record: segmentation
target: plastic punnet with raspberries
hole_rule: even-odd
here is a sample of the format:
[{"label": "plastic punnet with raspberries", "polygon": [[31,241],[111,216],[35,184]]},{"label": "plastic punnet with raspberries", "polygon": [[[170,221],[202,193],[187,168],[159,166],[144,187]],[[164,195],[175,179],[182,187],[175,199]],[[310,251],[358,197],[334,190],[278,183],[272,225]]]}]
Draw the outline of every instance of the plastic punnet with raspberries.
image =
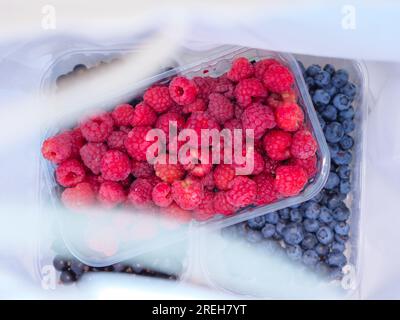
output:
[{"label": "plastic punnet with raspberries", "polygon": [[188,78],[179,74],[166,84],[155,84],[146,90],[135,105],[125,103],[117,106],[110,111],[104,111],[80,120],[74,128],[63,131],[43,141],[42,156],[56,165],[55,179],[62,188],[61,200],[66,208],[77,210],[90,206],[146,210],[178,217],[192,218],[201,221],[210,219],[218,214],[228,216],[245,207],[262,206],[299,194],[318,171],[317,150],[318,145],[312,132],[305,122],[305,115],[295,91],[295,77],[290,69],[276,59],[265,59],[255,62],[242,57],[235,59],[227,72],[218,77],[211,76]]}]

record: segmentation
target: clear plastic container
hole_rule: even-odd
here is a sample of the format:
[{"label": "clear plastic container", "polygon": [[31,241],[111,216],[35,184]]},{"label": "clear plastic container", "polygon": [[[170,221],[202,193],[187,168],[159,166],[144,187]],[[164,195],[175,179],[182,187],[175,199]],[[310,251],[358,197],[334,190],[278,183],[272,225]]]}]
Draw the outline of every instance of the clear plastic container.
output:
[{"label": "clear plastic container", "polygon": [[[295,77],[295,89],[300,105],[304,111],[306,124],[317,140],[318,172],[299,195],[283,199],[271,204],[254,208],[243,210],[229,217],[220,215],[204,222],[192,222],[188,229],[172,232],[141,241],[125,241],[116,252],[110,255],[105,255],[95,251],[83,245],[76,233],[70,233],[65,226],[65,219],[58,219],[63,238],[69,250],[80,260],[90,265],[97,266],[111,265],[145,253],[186,238],[188,230],[194,226],[216,230],[258,216],[309,200],[321,190],[326,181],[330,166],[330,160],[328,148],[305,84],[299,66],[292,55],[265,50],[233,47],[223,50],[217,50],[218,54],[211,54],[199,61],[177,66],[173,64],[173,68],[132,85],[129,91],[122,95],[114,97],[112,92],[110,92],[111,99],[121,103],[129,101],[142,94],[147,87],[153,83],[166,81],[176,74],[181,74],[190,78],[204,75],[204,71],[207,70],[207,76],[218,76],[226,72],[229,68],[233,59],[244,56],[250,60],[258,60],[262,58],[273,58],[280,61],[291,69]],[[127,49],[114,50],[75,50],[61,55],[52,63],[44,74],[42,81],[42,91],[48,93],[54,90],[56,80],[59,76],[72,70],[74,66],[81,64],[91,67],[98,65],[100,61],[109,61],[120,57],[129,52]],[[42,190],[41,201],[45,208],[50,202],[56,209],[58,206],[59,192],[54,177],[54,166],[42,158],[40,189]],[[52,128],[44,134],[44,139],[56,133],[63,128]],[[161,71],[166,68],[160,67]]]},{"label": "clear plastic container", "polygon": [[[255,297],[270,298],[304,298],[308,297],[323,298],[329,291],[320,291],[321,282],[327,282],[326,278],[314,278],[309,275],[305,275],[305,267],[299,262],[293,269],[292,264],[287,257],[282,258],[282,249],[275,246],[273,241],[267,240],[256,246],[249,244],[239,244],[238,247],[247,245],[248,249],[254,248],[268,259],[256,262],[256,264],[265,263],[264,267],[255,264],[251,270],[242,266],[250,264],[245,258],[235,260],[234,256],[238,254],[235,248],[230,248],[230,244],[223,241],[220,234],[211,234],[203,233],[199,242],[198,256],[203,258],[198,259],[201,271],[206,282],[212,287],[226,292]],[[343,268],[344,276],[341,281],[332,281],[329,285],[339,287],[343,290],[339,297],[347,297],[356,298],[359,293],[359,287],[360,275],[362,271],[359,263],[362,245],[363,245],[361,227],[363,201],[363,179],[365,168],[365,150],[366,144],[365,137],[368,109],[368,77],[366,69],[362,62],[339,59],[297,55],[296,59],[300,60],[306,67],[312,64],[318,64],[322,65],[330,63],[337,69],[343,68],[349,72],[350,80],[358,86],[359,90],[354,102],[356,128],[352,135],[354,139],[351,184],[352,188],[345,201],[351,212],[349,220],[350,228],[350,238],[346,245],[345,254],[349,263]],[[282,262],[276,266],[277,261]],[[266,252],[264,246],[268,247]]]}]

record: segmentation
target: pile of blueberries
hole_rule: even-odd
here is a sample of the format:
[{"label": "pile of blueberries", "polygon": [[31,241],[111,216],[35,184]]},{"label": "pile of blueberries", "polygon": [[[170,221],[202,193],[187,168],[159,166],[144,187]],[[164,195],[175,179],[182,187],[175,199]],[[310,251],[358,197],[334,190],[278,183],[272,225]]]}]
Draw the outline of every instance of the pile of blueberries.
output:
[{"label": "pile of blueberries", "polygon": [[353,102],[357,92],[357,88],[355,84],[349,81],[349,73],[343,69],[336,70],[332,65],[328,64],[323,67],[314,64],[305,69],[301,62],[299,62],[314,105],[330,150],[331,158],[331,170],[325,186],[319,194],[307,202],[254,218],[226,229],[224,234],[233,235],[238,238],[244,238],[251,243],[259,243],[263,241],[273,240],[278,241],[292,260],[298,261],[331,279],[341,279],[343,275],[342,269],[347,263],[347,259],[344,253],[349,236],[350,227],[348,223],[350,212],[344,201],[351,190],[351,172],[352,150],[354,141],[351,135],[355,128]]}]

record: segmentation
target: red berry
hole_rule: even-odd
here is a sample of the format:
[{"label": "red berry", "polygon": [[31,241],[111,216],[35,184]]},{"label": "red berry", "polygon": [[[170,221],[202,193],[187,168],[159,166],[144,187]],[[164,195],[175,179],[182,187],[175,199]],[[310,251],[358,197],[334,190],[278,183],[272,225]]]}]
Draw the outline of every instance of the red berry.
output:
[{"label": "red berry", "polygon": [[113,131],[110,135],[107,140],[107,144],[110,149],[116,149],[122,151],[126,151],[125,145],[124,145],[126,137],[127,137],[127,133],[126,133],[122,131]]},{"label": "red berry", "polygon": [[63,203],[67,208],[75,210],[81,209],[93,205],[95,201],[95,194],[90,184],[86,182],[78,183],[75,187],[65,189],[61,195],[61,199]]},{"label": "red berry", "polygon": [[63,161],[68,159],[72,154],[72,142],[71,135],[63,133],[52,137],[51,137],[44,141],[41,150],[43,157],[57,164]]},{"label": "red berry", "polygon": [[172,184],[172,196],[174,200],[178,205],[180,207],[185,210],[192,210],[197,208],[200,204],[203,197],[203,193],[204,193],[202,184],[199,181],[192,178],[186,178],[185,180],[175,181]]},{"label": "red berry", "polygon": [[86,142],[85,138],[83,136],[81,131],[79,127],[76,128],[65,132],[66,133],[68,133],[71,137],[72,148],[71,149],[71,157],[79,157],[79,153],[80,149]]},{"label": "red berry", "polygon": [[274,92],[279,93],[290,90],[294,82],[294,78],[291,72],[287,67],[280,64],[274,64],[269,66],[265,72],[263,78],[263,82],[267,90]]},{"label": "red berry", "polygon": [[153,126],[157,119],[157,116],[153,109],[148,105],[146,103],[142,102],[142,103],[137,104],[134,110],[134,113],[130,124],[133,126]]},{"label": "red berry", "polygon": [[[195,77],[194,76],[193,81],[196,85],[198,89],[198,96],[201,100],[205,100],[203,102],[208,100],[208,96],[212,93],[217,79],[216,78],[206,77]],[[196,111],[205,111],[205,107],[203,110],[193,110]],[[189,111],[192,112],[194,111]]]},{"label": "red berry", "polygon": [[245,108],[251,104],[251,103],[256,102],[258,98],[267,96],[267,92],[263,85],[262,85],[261,81],[255,78],[248,78],[250,79],[245,79],[239,82],[236,87],[234,92],[237,103],[241,106]]},{"label": "red berry", "polygon": [[264,59],[255,63],[254,67],[255,73],[255,77],[262,81],[263,79],[264,74],[269,67],[274,64],[279,64],[279,62],[277,60],[273,59]]},{"label": "red berry", "polygon": [[126,179],[129,175],[131,171],[131,165],[129,157],[124,153],[118,150],[110,150],[105,153],[102,159],[101,164],[101,172],[104,179],[112,181],[120,181]]},{"label": "red berry", "polygon": [[247,107],[244,111],[241,118],[242,122],[243,130],[253,130],[254,134],[254,139],[260,139],[268,129],[274,128],[276,124],[274,114],[272,109],[259,103],[254,103]]},{"label": "red berry", "polygon": [[80,149],[80,155],[82,160],[86,167],[90,169],[96,176],[100,173],[101,165],[101,160],[106,152],[107,150],[107,146],[103,143],[92,143],[90,142],[86,144]]},{"label": "red berry", "polygon": [[180,114],[173,112],[167,112],[167,113],[160,115],[158,119],[157,120],[155,127],[161,130],[165,133],[168,142],[168,139],[170,130],[170,126],[175,126],[177,134],[184,127],[185,123],[185,118]]},{"label": "red berry", "polygon": [[184,77],[179,76],[172,79],[169,86],[169,92],[172,99],[178,104],[183,105],[187,105],[193,103],[196,99],[198,92],[198,88],[194,82]]},{"label": "red berry", "polygon": [[85,178],[84,182],[86,182],[90,184],[94,193],[97,194],[99,190],[100,186],[101,183],[104,182],[101,176],[98,176],[91,173],[87,173],[85,177]]},{"label": "red berry", "polygon": [[152,199],[155,204],[160,207],[166,207],[170,206],[173,201],[171,192],[171,188],[169,184],[164,182],[161,182],[154,186],[154,187],[152,191]]},{"label": "red berry", "polygon": [[254,73],[254,69],[253,65],[249,62],[247,58],[241,57],[236,59],[235,59],[232,64],[231,68],[227,74],[228,79],[232,81],[238,82],[241,80],[252,77]]},{"label": "red berry", "polygon": [[207,108],[206,104],[203,99],[199,98],[192,103],[184,106],[183,105],[182,112],[185,113],[190,113],[198,111],[205,111]]},{"label": "red berry", "polygon": [[215,215],[214,206],[214,193],[210,191],[206,190],[204,193],[202,200],[200,204],[193,214],[194,218],[199,221],[203,221],[207,220],[211,218]]},{"label": "red berry", "polygon": [[185,175],[185,171],[182,165],[179,163],[174,164],[167,161],[167,163],[162,163],[156,162],[154,165],[155,173],[159,178],[165,182],[170,183],[180,179]]},{"label": "red berry", "polygon": [[201,179],[201,182],[204,188],[211,191],[215,188],[215,184],[213,175],[213,171],[211,171],[205,176]]},{"label": "red berry", "polygon": [[221,190],[228,190],[230,182],[235,178],[236,174],[235,168],[231,165],[227,164],[219,164],[215,169],[213,173],[214,182],[216,187]]},{"label": "red berry", "polygon": [[255,202],[256,205],[265,205],[273,202],[278,199],[277,198],[277,194],[275,190],[274,183],[274,179],[271,175],[267,174],[260,174],[254,177],[254,179],[257,185],[257,194]]},{"label": "red berry", "polygon": [[218,93],[212,93],[209,97],[208,113],[219,123],[222,124],[233,117],[234,115],[234,107],[230,100],[223,95]]},{"label": "red berry", "polygon": [[226,193],[227,201],[232,205],[236,207],[244,207],[249,205],[253,203],[256,197],[257,191],[257,186],[255,182],[249,178],[244,176],[237,176],[231,181],[229,185],[229,189]]},{"label": "red berry", "polygon": [[143,161],[147,160],[146,153],[147,149],[155,143],[154,140],[150,139],[152,141],[146,141],[146,136],[151,129],[151,127],[135,127],[129,132],[125,142],[125,147],[128,153],[134,160]]},{"label": "red berry", "polygon": [[191,175],[200,178],[205,176],[211,172],[213,166],[210,151],[207,149],[202,149],[200,150],[196,149],[192,149],[188,152],[188,156],[185,160],[183,166],[186,171]]},{"label": "red berry", "polygon": [[128,193],[127,200],[128,204],[132,205],[137,208],[141,209],[142,208],[147,208],[151,206],[152,202],[152,192],[153,186],[149,180],[141,178],[138,178],[132,183]]},{"label": "red berry", "polygon": [[274,186],[276,191],[281,195],[286,197],[291,196],[297,195],[304,187],[308,181],[308,177],[306,171],[301,166],[297,165],[285,165],[279,166],[276,170],[276,174]]},{"label": "red berry", "polygon": [[70,159],[63,162],[57,167],[56,172],[56,179],[59,184],[65,187],[71,187],[76,185],[84,180],[85,176],[85,169],[82,163],[75,159]]},{"label": "red berry", "polygon": [[193,147],[206,146],[208,147],[212,142],[211,136],[208,140],[203,141],[201,138],[202,129],[206,129],[206,133],[213,129],[217,129],[219,131],[220,127],[218,123],[206,112],[193,112],[188,119],[184,128],[194,130],[194,132],[197,136],[197,140],[192,140],[190,141]]},{"label": "red berry", "polygon": [[306,159],[312,156],[316,153],[317,148],[317,144],[312,134],[307,130],[299,130],[294,134],[292,138],[291,153],[293,157],[301,159]]},{"label": "red berry", "polygon": [[124,202],[126,198],[125,192],[122,185],[119,183],[112,181],[104,181],[100,186],[97,197],[98,201],[105,207],[110,208],[112,208]]},{"label": "red berry", "polygon": [[115,107],[111,114],[114,121],[115,125],[120,126],[126,126],[130,125],[134,115],[134,108],[129,104],[122,104]]},{"label": "red berry", "polygon": [[154,110],[158,113],[161,113],[167,111],[173,104],[168,87],[162,86],[155,86],[146,90],[146,91],[143,97],[145,103],[149,105]]},{"label": "red berry", "polygon": [[228,202],[227,199],[226,192],[222,191],[218,191],[220,192],[215,193],[214,197],[213,202],[214,209],[216,214],[230,215],[234,213],[237,209],[237,208]]},{"label": "red berry", "polygon": [[114,121],[110,114],[104,113],[99,115],[91,117],[87,120],[83,122],[81,126],[81,130],[82,134],[87,141],[92,142],[102,142],[106,140],[113,130]]},{"label": "red berry", "polygon": [[311,178],[317,173],[317,158],[315,154],[310,157],[305,159],[293,158],[290,159],[290,164],[299,165],[304,168],[307,173],[308,177]]},{"label": "red berry", "polygon": [[285,160],[289,158],[291,154],[290,153],[290,149],[292,137],[291,137],[290,133],[284,131],[278,130],[272,130],[265,135],[263,140],[264,144],[264,148],[269,158],[273,160]]},{"label": "red berry", "polygon": [[231,81],[227,78],[225,74],[216,79],[216,80],[213,87],[213,92],[222,94],[229,99],[233,99],[234,97],[234,92],[235,86],[232,81]]},{"label": "red berry", "polygon": [[304,114],[301,108],[295,103],[285,103],[275,109],[275,116],[276,122],[278,127],[286,131],[297,131],[303,123],[304,119]]},{"label": "red berry", "polygon": [[148,178],[155,175],[154,170],[152,165],[151,165],[146,161],[138,161],[132,160],[131,163],[131,172],[134,177],[139,178]]}]

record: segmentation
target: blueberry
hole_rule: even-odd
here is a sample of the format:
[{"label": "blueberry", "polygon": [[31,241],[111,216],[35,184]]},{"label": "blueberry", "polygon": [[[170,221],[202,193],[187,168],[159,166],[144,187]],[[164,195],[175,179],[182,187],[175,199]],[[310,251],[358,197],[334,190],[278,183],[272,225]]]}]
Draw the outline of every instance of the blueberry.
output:
[{"label": "blueberry", "polygon": [[125,272],[126,268],[127,270],[127,265],[123,263],[117,263],[113,265],[112,265],[114,273],[115,272]]},{"label": "blueberry", "polygon": [[300,210],[300,209],[297,208],[295,209],[290,210],[290,221],[293,222],[301,222],[302,220],[302,214]]},{"label": "blueberry", "polygon": [[90,268],[86,265],[79,261],[74,259],[71,263],[71,267],[70,268],[72,272],[77,276],[75,277],[80,277],[83,273],[88,272]]},{"label": "blueberry", "polygon": [[329,252],[329,247],[320,243],[318,244],[317,244],[314,250],[316,251],[318,255],[323,256],[327,255]]},{"label": "blueberry", "polygon": [[345,245],[342,243],[335,241],[331,244],[331,247],[332,251],[343,252],[345,249]]},{"label": "blueberry", "polygon": [[327,262],[329,265],[334,266],[342,267],[346,264],[347,260],[343,253],[337,252],[333,252],[328,255]]},{"label": "blueberry", "polygon": [[337,110],[333,105],[329,105],[321,112],[321,116],[326,120],[329,121],[333,121],[337,119]]},{"label": "blueberry", "polygon": [[325,226],[324,226],[320,228],[319,229],[316,234],[316,236],[319,242],[325,245],[326,245],[332,242],[334,238],[334,235],[332,231],[329,227]]},{"label": "blueberry", "polygon": [[251,243],[257,243],[261,241],[263,237],[260,231],[254,230],[248,230],[246,237],[246,240]]},{"label": "blueberry", "polygon": [[268,223],[273,224],[277,224],[279,220],[279,214],[276,212],[269,212],[271,213],[267,213],[264,217],[265,217],[265,221]]},{"label": "blueberry", "polygon": [[328,278],[331,280],[341,280],[343,276],[342,269],[343,268],[337,267],[332,267],[331,269],[330,267],[328,274]]},{"label": "blueberry", "polygon": [[312,97],[313,103],[317,105],[318,106],[323,105],[327,105],[330,101],[330,97],[329,93],[322,89],[317,89],[313,95]]},{"label": "blueberry", "polygon": [[276,225],[276,231],[278,235],[283,235],[283,231],[286,226],[286,224],[282,221],[278,221],[278,223]]},{"label": "blueberry", "polygon": [[347,165],[342,165],[338,168],[337,172],[340,178],[343,179],[348,179],[350,178],[351,170],[349,166]]},{"label": "blueberry", "polygon": [[302,248],[306,250],[311,249],[312,249],[317,245],[318,241],[315,235],[311,233],[307,233],[304,237],[303,241],[301,243]]},{"label": "blueberry", "polygon": [[337,165],[347,165],[351,163],[352,159],[352,154],[348,151],[340,151],[333,155],[331,155],[331,157],[332,161]]},{"label": "blueberry", "polygon": [[353,107],[350,106],[347,110],[344,110],[340,111],[338,117],[339,121],[343,121],[347,119],[353,119],[355,114]]},{"label": "blueberry", "polygon": [[340,149],[339,145],[335,143],[332,143],[328,145],[331,156],[335,155],[336,153],[340,151]]},{"label": "blueberry", "polygon": [[350,82],[347,83],[347,84],[340,89],[340,92],[344,94],[350,98],[351,99],[353,99],[355,96],[357,92],[357,88],[356,85]]},{"label": "blueberry", "polygon": [[275,234],[276,230],[275,231],[275,226],[272,224],[267,223],[261,230],[261,232],[264,238],[270,238]]},{"label": "blueberry", "polygon": [[304,238],[304,234],[303,229],[301,225],[296,223],[291,223],[284,228],[282,233],[285,242],[290,245],[295,245],[300,243]]},{"label": "blueberry", "polygon": [[329,64],[326,64],[323,69],[323,70],[327,72],[331,75],[333,75],[335,73],[335,69],[333,65]]},{"label": "blueberry", "polygon": [[324,195],[324,194],[323,192],[319,192],[317,195],[312,198],[312,201],[316,202],[320,202],[322,199]]},{"label": "blueberry", "polygon": [[330,124],[326,125],[324,132],[325,136],[327,141],[331,143],[335,143],[339,142],[344,135],[345,133],[344,127],[338,122],[331,122]]},{"label": "blueberry", "polygon": [[255,230],[259,230],[265,225],[266,221],[266,220],[264,216],[261,216],[250,219],[247,222],[248,227]]},{"label": "blueberry", "polygon": [[347,236],[350,230],[350,226],[346,223],[342,221],[336,225],[334,229],[337,234],[345,236],[346,234]]},{"label": "blueberry", "polygon": [[327,86],[330,82],[331,77],[329,73],[325,71],[319,71],[314,77],[315,84],[320,87],[322,87]]},{"label": "blueberry", "polygon": [[61,271],[67,270],[69,268],[70,262],[66,257],[59,255],[57,255],[53,260],[53,265],[56,270]]},{"label": "blueberry", "polygon": [[345,221],[349,218],[350,214],[350,213],[349,209],[345,206],[340,206],[333,210],[333,211],[332,215],[335,220],[340,222],[341,221]]},{"label": "blueberry", "polygon": [[339,185],[340,179],[338,175],[334,172],[331,171],[329,174],[327,181],[324,187],[325,189],[329,189],[329,190],[333,189]]},{"label": "blueberry", "polygon": [[326,123],[325,121],[320,114],[317,114],[317,116],[321,127],[324,131],[325,125],[326,127]]},{"label": "blueberry", "polygon": [[344,244],[349,240],[349,236],[347,235],[343,235],[335,234],[335,241],[339,242],[340,243]]},{"label": "blueberry", "polygon": [[339,69],[334,73],[332,77],[332,84],[338,88],[345,86],[349,78],[348,72],[342,69]]},{"label": "blueberry", "polygon": [[321,211],[319,217],[319,221],[321,221],[323,223],[329,224],[333,219],[332,214],[331,216],[332,211],[326,207],[324,205],[322,208],[321,206]]},{"label": "blueberry", "polygon": [[287,246],[286,248],[286,252],[289,258],[295,261],[297,261],[301,259],[302,257],[302,250],[300,246],[299,245],[296,245],[292,246]]},{"label": "blueberry", "polygon": [[284,220],[288,220],[290,216],[290,209],[288,208],[284,208],[286,209],[282,209],[278,211],[280,218]]},{"label": "blueberry", "polygon": [[305,219],[303,223],[304,227],[304,229],[308,232],[316,232],[319,228],[319,224],[318,220],[312,219]]},{"label": "blueberry", "polygon": [[306,77],[305,80],[305,82],[308,88],[312,88],[315,84],[315,82],[313,78],[311,77]]},{"label": "blueberry", "polygon": [[75,275],[72,271],[64,270],[63,272],[62,270],[60,277],[60,281],[64,284],[70,284],[76,281],[77,279]]},{"label": "blueberry", "polygon": [[310,201],[307,205],[304,212],[304,216],[309,219],[317,219],[319,215],[320,211],[320,206],[318,203],[311,201]]},{"label": "blueberry", "polygon": [[314,77],[317,73],[321,71],[321,67],[319,65],[313,64],[314,65],[310,65],[306,70],[306,74],[309,76]]},{"label": "blueberry", "polygon": [[329,229],[330,227],[333,231],[335,227],[338,222],[335,220],[334,220],[329,223],[328,222]]},{"label": "blueberry", "polygon": [[312,266],[313,266],[319,261],[319,257],[317,253],[313,250],[306,250],[303,254],[302,261],[305,265]]},{"label": "blueberry", "polygon": [[340,193],[345,194],[347,195],[351,190],[351,184],[349,180],[344,179],[340,181],[339,189]]},{"label": "blueberry", "polygon": [[334,86],[331,84],[327,84],[329,85],[325,85],[323,88],[330,96],[331,98],[336,95],[338,89]]},{"label": "blueberry", "polygon": [[350,100],[346,95],[339,93],[334,96],[332,102],[335,107],[340,111],[342,111],[348,109],[350,106]]},{"label": "blueberry", "polygon": [[333,210],[337,208],[344,203],[342,201],[339,196],[340,195],[334,194],[332,195],[330,195],[326,205],[329,209]]},{"label": "blueberry", "polygon": [[349,133],[353,131],[354,131],[355,127],[355,124],[353,120],[351,119],[346,119],[342,121],[343,128],[345,133]]}]

